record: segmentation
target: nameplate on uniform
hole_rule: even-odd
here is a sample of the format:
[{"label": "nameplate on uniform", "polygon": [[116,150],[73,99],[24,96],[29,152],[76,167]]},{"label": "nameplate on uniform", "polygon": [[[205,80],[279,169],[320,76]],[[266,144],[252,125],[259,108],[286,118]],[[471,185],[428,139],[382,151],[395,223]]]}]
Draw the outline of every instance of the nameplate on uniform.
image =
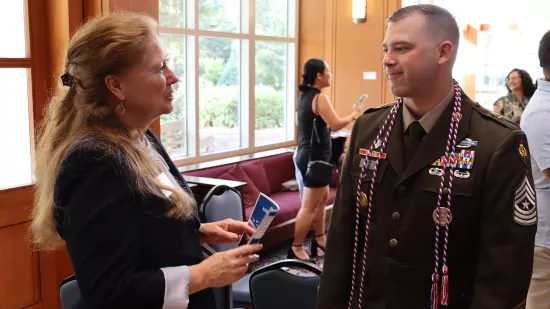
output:
[{"label": "nameplate on uniform", "polygon": [[375,158],[386,159],[387,155],[388,154],[376,151],[369,151],[366,149],[361,148],[359,152],[360,155],[369,156]]},{"label": "nameplate on uniform", "polygon": [[[449,167],[453,167],[453,168],[470,170],[473,169],[473,165],[475,156],[475,150],[462,150],[461,152],[455,153],[454,158],[450,157],[449,159],[454,161],[449,163]],[[442,167],[445,165],[446,160],[446,156],[442,156],[442,157],[431,164],[431,166]]]}]

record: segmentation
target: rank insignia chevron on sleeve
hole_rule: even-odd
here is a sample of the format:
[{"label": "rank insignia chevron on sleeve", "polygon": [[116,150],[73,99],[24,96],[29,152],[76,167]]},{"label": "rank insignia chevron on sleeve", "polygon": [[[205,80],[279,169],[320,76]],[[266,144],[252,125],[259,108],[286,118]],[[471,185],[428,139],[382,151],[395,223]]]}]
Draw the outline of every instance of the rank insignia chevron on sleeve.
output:
[{"label": "rank insignia chevron on sleeve", "polygon": [[514,198],[514,216],[513,220],[518,224],[526,226],[529,226],[537,223],[537,212],[536,203],[535,192],[531,184],[528,179],[527,175],[525,175],[515,191]]}]

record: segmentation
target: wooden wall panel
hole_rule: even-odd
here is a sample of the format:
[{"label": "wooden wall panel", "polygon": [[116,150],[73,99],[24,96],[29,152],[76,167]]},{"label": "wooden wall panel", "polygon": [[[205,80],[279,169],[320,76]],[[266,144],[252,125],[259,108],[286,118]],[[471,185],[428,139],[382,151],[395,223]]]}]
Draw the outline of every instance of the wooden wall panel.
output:
[{"label": "wooden wall panel", "polygon": [[155,0],[109,0],[109,8],[110,12],[118,12],[127,11],[136,12],[140,12],[148,14],[158,20],[159,12],[159,1]]},{"label": "wooden wall panel", "polygon": [[26,222],[29,220],[30,214],[30,205],[32,205],[34,191],[31,186],[27,186],[27,187],[5,190],[0,191],[0,228]]},{"label": "wooden wall panel", "polygon": [[[381,44],[383,39],[385,24],[384,1],[368,0],[366,22],[361,24],[353,24],[351,14],[351,1],[342,1],[336,6],[335,63],[332,64],[334,68],[334,81],[333,85],[335,109],[341,117],[349,114],[353,105],[362,93],[367,93],[369,97],[364,103],[366,107],[379,106],[382,102],[382,85],[383,77]],[[376,72],[376,80],[363,80],[363,72]]]},{"label": "wooden wall panel", "polygon": [[0,297],[2,308],[9,309],[15,309],[24,308],[33,305],[39,300],[35,292],[38,283],[35,279],[38,272],[35,256],[38,252],[33,252],[28,241],[29,237],[27,224],[19,224],[6,227],[0,229],[0,257]]},{"label": "wooden wall panel", "polygon": [[[311,58],[325,58],[325,0],[301,0],[299,10],[300,10],[299,25],[299,38],[298,73],[297,83],[300,83],[302,79],[301,76],[303,73],[303,67],[306,61]],[[326,0],[326,2],[330,2],[333,0]]]}]

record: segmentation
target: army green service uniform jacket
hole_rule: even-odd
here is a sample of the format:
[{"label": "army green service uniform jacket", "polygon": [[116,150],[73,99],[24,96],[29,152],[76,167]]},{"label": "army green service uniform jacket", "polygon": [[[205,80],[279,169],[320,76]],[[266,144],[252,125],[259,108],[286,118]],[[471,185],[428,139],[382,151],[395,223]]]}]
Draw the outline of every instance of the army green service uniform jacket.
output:
[{"label": "army green service uniform jacket", "polygon": [[[523,308],[532,275],[534,240],[536,229],[536,204],[527,141],[523,132],[512,122],[499,118],[462,94],[462,116],[459,126],[456,152],[475,150],[471,169],[455,169],[452,191],[452,220],[449,226],[448,261],[450,294],[448,309],[504,309]],[[402,110],[397,113],[395,123],[384,151],[388,156],[379,162],[374,188],[365,277],[363,283],[363,309],[429,309],[434,261],[435,225],[433,215],[437,202],[441,178],[434,163],[444,155],[453,107],[454,98],[421,143],[407,167],[403,160],[403,121]],[[352,265],[355,237],[357,189],[361,170],[360,165],[365,156],[359,153],[361,149],[370,149],[393,104],[367,110],[355,123],[341,174],[340,183],[332,214],[324,265],[317,303],[319,309],[347,309],[352,282]],[[357,277],[361,274],[360,260],[364,242],[367,207],[360,207],[357,268]],[[373,170],[367,167],[360,190],[368,194]],[[357,308],[357,297],[361,282],[357,278],[353,308]]]}]

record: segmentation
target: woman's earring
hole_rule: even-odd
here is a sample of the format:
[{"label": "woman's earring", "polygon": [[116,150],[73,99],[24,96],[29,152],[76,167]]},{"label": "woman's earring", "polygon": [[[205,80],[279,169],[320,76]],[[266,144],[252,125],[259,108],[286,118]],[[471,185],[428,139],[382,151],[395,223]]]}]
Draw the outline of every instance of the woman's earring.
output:
[{"label": "woman's earring", "polygon": [[120,115],[121,117],[125,112],[125,108],[123,104],[123,101],[121,101],[119,105],[118,105],[116,109],[116,113]]}]

